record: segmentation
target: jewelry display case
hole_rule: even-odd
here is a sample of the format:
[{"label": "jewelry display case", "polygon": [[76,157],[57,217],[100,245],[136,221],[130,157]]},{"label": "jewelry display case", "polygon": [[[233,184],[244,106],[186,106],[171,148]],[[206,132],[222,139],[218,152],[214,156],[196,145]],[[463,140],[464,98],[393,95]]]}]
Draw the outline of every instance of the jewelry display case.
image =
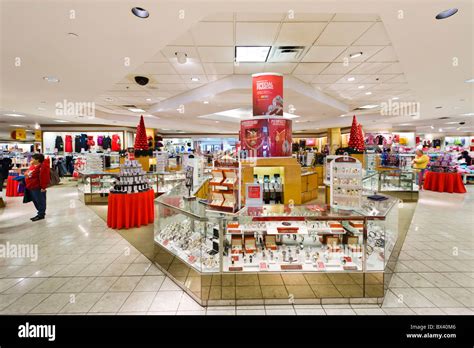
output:
[{"label": "jewelry display case", "polygon": [[108,200],[108,195],[115,182],[115,178],[119,173],[91,172],[79,172],[78,191],[79,200],[81,200],[85,205],[92,204],[107,204]]},{"label": "jewelry display case", "polygon": [[295,303],[368,302],[375,303],[382,301],[384,294],[385,271],[398,235],[398,200],[389,196],[385,201],[372,201],[363,195],[361,208],[346,210],[316,205],[265,205],[261,207],[246,207],[233,214],[215,210],[197,200],[187,200],[183,198],[186,192],[184,185],[179,185],[156,200],[158,218],[155,222],[155,260],[157,265],[200,304],[205,306],[241,304],[288,303],[289,299]]},{"label": "jewelry display case", "polygon": [[185,173],[182,171],[178,171],[176,172],[161,172],[150,174],[155,176],[156,182],[156,186],[152,186],[153,189],[160,194],[162,194],[170,191],[171,189],[185,180]]}]

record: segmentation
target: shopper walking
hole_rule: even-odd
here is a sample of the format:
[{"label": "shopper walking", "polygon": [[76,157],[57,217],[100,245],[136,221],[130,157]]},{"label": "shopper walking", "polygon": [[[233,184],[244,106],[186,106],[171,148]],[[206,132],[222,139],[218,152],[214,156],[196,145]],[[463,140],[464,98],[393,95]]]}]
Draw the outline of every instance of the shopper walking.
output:
[{"label": "shopper walking", "polygon": [[37,210],[37,216],[30,219],[33,221],[37,221],[45,218],[46,208],[46,189],[50,181],[50,176],[49,159],[45,159],[43,154],[36,153],[32,156],[31,165],[25,175],[26,188],[25,192],[25,196],[32,200]]},{"label": "shopper walking", "polygon": [[422,150],[418,149],[417,151],[416,149],[416,156],[414,160],[412,162],[413,167],[417,176],[417,181],[419,188],[420,191],[421,189],[422,191],[424,174],[426,170],[426,168],[429,162],[429,158],[428,156],[424,154]]}]

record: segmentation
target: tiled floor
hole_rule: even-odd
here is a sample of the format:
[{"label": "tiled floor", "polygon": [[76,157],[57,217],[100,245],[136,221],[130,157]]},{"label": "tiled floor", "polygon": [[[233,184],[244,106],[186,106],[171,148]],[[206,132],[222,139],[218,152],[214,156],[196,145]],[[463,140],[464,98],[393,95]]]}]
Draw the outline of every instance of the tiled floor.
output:
[{"label": "tiled floor", "polygon": [[20,198],[7,198],[7,208],[0,210],[0,244],[38,244],[39,258],[35,263],[28,258],[0,258],[0,314],[101,314],[202,315],[320,315],[439,314],[474,314],[474,243],[473,230],[474,190],[470,189],[467,195],[455,195],[426,192],[422,193],[393,278],[383,306],[371,304],[362,305],[281,305],[221,307],[203,308],[182,291],[143,255],[117,233],[107,228],[105,223],[91,210],[78,201],[76,190],[71,184],[49,189],[47,219],[33,223],[28,218],[34,216],[33,204],[23,205]]}]

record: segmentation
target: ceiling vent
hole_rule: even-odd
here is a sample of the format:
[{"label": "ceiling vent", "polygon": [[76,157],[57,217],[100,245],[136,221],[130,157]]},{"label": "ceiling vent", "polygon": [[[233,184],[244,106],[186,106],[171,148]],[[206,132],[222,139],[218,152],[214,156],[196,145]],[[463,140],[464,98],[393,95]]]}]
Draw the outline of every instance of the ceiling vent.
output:
[{"label": "ceiling vent", "polygon": [[135,105],[122,105],[122,107],[127,108],[137,108],[137,106]]},{"label": "ceiling vent", "polygon": [[437,119],[443,120],[450,119],[450,117],[441,117]]},{"label": "ceiling vent", "polygon": [[304,46],[279,46],[274,48],[273,46],[268,59],[267,62],[295,62],[300,60],[302,56],[303,52],[305,48]]}]

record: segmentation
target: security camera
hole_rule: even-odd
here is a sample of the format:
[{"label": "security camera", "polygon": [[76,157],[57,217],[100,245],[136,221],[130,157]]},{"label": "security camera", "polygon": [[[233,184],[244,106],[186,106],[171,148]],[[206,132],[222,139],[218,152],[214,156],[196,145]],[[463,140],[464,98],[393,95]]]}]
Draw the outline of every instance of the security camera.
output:
[{"label": "security camera", "polygon": [[134,78],[136,83],[142,86],[144,86],[148,84],[149,80],[149,78],[142,76],[135,76],[135,78]]}]

